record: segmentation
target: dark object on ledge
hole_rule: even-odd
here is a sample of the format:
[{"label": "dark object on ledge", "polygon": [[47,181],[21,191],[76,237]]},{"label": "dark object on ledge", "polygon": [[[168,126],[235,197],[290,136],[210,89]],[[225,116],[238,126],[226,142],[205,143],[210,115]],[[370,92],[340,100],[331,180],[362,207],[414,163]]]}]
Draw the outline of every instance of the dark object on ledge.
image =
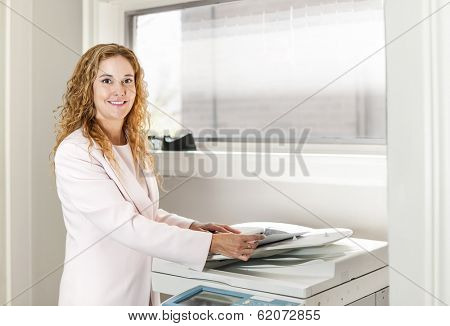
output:
[{"label": "dark object on ledge", "polygon": [[190,132],[180,137],[177,137],[173,138],[169,136],[165,136],[163,139],[162,144],[162,150],[167,151],[195,151],[196,149],[194,138],[191,132]]},{"label": "dark object on ledge", "polygon": [[149,137],[151,141],[155,144],[155,141],[159,141],[159,146],[154,146],[158,149],[159,148],[164,151],[195,151],[196,149],[194,138],[190,131],[181,136],[177,136],[173,138],[170,136],[164,136],[163,138],[159,138],[154,136]]}]

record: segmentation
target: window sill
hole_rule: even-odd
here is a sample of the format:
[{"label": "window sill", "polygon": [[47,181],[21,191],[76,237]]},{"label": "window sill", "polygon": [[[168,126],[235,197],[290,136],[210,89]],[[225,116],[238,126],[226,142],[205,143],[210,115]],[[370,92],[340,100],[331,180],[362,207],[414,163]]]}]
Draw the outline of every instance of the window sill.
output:
[{"label": "window sill", "polygon": [[269,181],[297,182],[306,183],[360,185],[385,187],[387,177],[386,170],[387,162],[386,155],[381,154],[327,153],[310,153],[302,151],[301,156],[288,153],[229,152],[225,151],[198,151],[181,152],[175,151],[153,151],[159,173],[166,177],[186,177],[232,179],[261,179]]}]

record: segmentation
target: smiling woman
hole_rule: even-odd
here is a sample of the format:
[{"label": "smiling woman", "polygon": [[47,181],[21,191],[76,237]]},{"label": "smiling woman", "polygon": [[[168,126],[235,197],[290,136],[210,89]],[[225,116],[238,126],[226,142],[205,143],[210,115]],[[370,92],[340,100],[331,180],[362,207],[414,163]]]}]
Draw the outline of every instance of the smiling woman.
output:
[{"label": "smiling woman", "polygon": [[[69,135],[78,129],[89,139],[89,150],[95,142],[99,146],[108,160],[117,168],[117,163],[114,157],[112,149],[112,144],[123,144],[127,137],[134,158],[146,168],[152,166],[153,160],[149,153],[148,143],[144,131],[149,125],[149,116],[147,110],[147,91],[144,79],[144,73],[134,53],[125,47],[115,44],[99,44],[88,50],[80,59],[67,85],[67,89],[63,99],[63,103],[59,108],[59,115],[56,127],[56,142],[51,155],[55,155],[60,143]],[[124,106],[117,107],[111,102],[127,101]]]},{"label": "smiling woman", "polygon": [[133,51],[116,44],[100,44],[90,49],[81,57],[69,82],[59,116],[56,144],[53,150],[57,190],[61,203],[67,233],[66,240],[66,258],[60,288],[59,305],[156,305],[160,303],[159,295],[152,290],[152,261],[154,257],[183,264],[195,270],[202,270],[209,253],[218,253],[233,258],[248,260],[263,236],[257,235],[240,235],[238,231],[226,225],[205,224],[167,212],[159,208],[159,192],[147,138],[148,116],[146,105],[147,92],[143,79],[143,72]]}]

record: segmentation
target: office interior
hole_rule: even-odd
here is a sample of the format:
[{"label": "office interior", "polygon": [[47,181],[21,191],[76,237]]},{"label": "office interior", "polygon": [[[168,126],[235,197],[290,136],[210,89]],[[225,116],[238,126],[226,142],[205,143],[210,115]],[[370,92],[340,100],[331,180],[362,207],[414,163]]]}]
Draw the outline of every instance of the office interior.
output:
[{"label": "office interior", "polygon": [[[169,134],[176,138],[178,130],[189,128],[196,140],[197,150],[187,152],[155,151],[165,189],[159,205],[169,211],[204,222],[212,221],[229,225],[247,222],[279,222],[318,228],[332,227],[352,229],[352,237],[385,244],[382,255],[383,271],[367,283],[380,281],[381,304],[398,306],[447,305],[450,301],[450,209],[447,199],[450,187],[450,114],[450,5],[445,0],[237,0],[231,1],[151,0],[2,0],[0,6],[0,192],[0,302],[20,306],[57,305],[59,285],[64,261],[65,228],[49,157],[54,142],[54,111],[61,102],[67,82],[81,54],[97,43],[116,43],[128,46],[138,54],[148,78],[150,107],[154,125],[149,140]],[[161,262],[162,273],[155,278],[165,300],[185,290],[180,284],[192,272]],[[283,144],[258,134],[268,123],[282,131],[295,130],[294,135]],[[239,273],[230,289],[245,288],[246,280],[255,287],[249,293],[257,293],[252,277]],[[358,298],[360,304],[377,305],[376,296],[367,293]],[[342,293],[330,289],[328,303],[339,306]],[[344,292],[357,280],[340,275]],[[233,129],[232,137],[214,132]],[[317,304],[299,296],[295,302]],[[244,139],[248,130],[255,131],[250,141]],[[165,279],[163,274],[173,269],[173,278]],[[350,273],[360,265],[346,265]],[[207,281],[224,289],[230,286]],[[355,297],[344,304],[356,302]]]}]

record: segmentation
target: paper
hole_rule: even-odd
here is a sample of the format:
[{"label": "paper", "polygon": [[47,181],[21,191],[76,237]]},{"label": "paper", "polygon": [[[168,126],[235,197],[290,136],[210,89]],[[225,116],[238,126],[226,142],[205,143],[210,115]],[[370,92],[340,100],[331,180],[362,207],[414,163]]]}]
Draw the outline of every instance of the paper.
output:
[{"label": "paper", "polygon": [[[231,226],[241,231],[241,234],[261,234],[267,232],[266,239],[261,241],[250,258],[261,258],[268,257],[295,249],[306,247],[320,246],[334,242],[352,235],[353,231],[349,229],[339,228],[314,229],[292,224],[264,222],[252,222],[233,225]],[[218,254],[208,256],[208,261],[217,261],[234,259]]]}]

